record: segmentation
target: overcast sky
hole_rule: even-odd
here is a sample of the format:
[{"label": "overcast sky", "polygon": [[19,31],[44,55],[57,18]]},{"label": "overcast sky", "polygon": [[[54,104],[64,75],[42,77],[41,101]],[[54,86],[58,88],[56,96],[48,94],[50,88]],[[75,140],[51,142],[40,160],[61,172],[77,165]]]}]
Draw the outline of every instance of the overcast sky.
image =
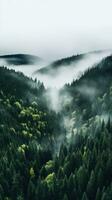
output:
[{"label": "overcast sky", "polygon": [[108,49],[112,48],[112,0],[0,0],[0,54],[7,53],[18,53],[16,52],[35,54],[41,57],[48,59],[55,59],[59,57],[68,56],[77,53],[99,49]]}]

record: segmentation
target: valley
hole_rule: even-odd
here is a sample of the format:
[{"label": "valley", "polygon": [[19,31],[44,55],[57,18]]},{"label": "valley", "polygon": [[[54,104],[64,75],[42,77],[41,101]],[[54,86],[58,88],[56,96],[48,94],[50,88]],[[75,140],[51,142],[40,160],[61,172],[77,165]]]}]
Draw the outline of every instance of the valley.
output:
[{"label": "valley", "polygon": [[[46,67],[32,72],[33,76],[27,77],[21,69],[15,70],[17,66],[1,66],[0,69],[0,155],[0,200],[58,200],[101,200],[111,200],[112,194],[112,180],[111,176],[112,172],[112,127],[111,123],[112,119],[112,57],[110,52],[100,52],[87,55],[71,57],[54,62]],[[31,67],[31,63],[27,66]],[[60,76],[58,80],[58,75]]]}]

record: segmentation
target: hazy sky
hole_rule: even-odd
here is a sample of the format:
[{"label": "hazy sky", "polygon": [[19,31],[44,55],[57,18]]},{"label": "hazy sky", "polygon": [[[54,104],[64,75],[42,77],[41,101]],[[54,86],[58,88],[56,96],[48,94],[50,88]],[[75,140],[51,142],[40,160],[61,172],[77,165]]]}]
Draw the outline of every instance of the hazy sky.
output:
[{"label": "hazy sky", "polygon": [[59,57],[68,56],[76,53],[98,49],[103,49],[112,48],[112,0],[0,0],[0,53],[18,53],[16,52],[36,54],[41,57],[48,59],[55,59]]}]

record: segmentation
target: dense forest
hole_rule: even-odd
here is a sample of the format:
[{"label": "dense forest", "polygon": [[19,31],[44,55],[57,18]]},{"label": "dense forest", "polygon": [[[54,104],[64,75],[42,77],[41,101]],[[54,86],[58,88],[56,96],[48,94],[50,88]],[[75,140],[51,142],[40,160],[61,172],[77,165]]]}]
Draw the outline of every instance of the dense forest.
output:
[{"label": "dense forest", "polygon": [[21,73],[10,70],[4,67],[0,67],[0,200],[112,200],[112,123],[111,125],[112,117],[112,56],[109,56],[83,74],[76,80],[60,89],[59,100],[60,111],[56,112],[49,107],[49,100],[46,96],[47,90],[42,83],[37,80],[33,80],[25,76]]}]

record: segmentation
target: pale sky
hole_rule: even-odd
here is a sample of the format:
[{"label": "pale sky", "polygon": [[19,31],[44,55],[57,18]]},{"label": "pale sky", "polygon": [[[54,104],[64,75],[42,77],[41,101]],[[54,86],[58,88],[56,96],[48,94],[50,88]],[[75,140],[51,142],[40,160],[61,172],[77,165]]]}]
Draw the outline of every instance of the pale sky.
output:
[{"label": "pale sky", "polygon": [[34,54],[46,59],[55,59],[59,57],[63,57],[72,55],[77,53],[84,52],[101,49],[108,49],[112,48],[112,0],[0,0],[0,54],[13,53],[27,53]]}]

